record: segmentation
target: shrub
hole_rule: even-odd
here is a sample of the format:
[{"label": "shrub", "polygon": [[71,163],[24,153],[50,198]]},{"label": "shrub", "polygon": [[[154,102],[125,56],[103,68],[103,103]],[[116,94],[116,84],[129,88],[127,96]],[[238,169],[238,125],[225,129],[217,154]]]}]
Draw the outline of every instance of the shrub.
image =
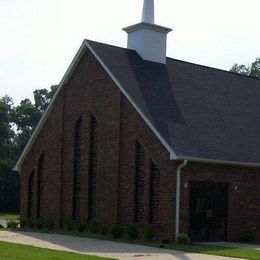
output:
[{"label": "shrub", "polygon": [[3,229],[4,227],[1,223],[0,225],[0,229]]},{"label": "shrub", "polygon": [[181,233],[177,236],[176,243],[181,244],[190,244],[191,241],[189,236],[185,233]]},{"label": "shrub", "polygon": [[91,233],[95,233],[94,234],[99,232],[101,228],[100,224],[96,222],[94,222],[90,224],[90,229]]},{"label": "shrub", "polygon": [[139,237],[139,232],[137,228],[133,225],[127,225],[126,228],[126,232],[129,238],[132,239],[138,239]]},{"label": "shrub", "polygon": [[49,230],[54,230],[55,226],[53,222],[49,221],[50,222],[45,222],[43,225],[43,227]]},{"label": "shrub", "polygon": [[77,230],[77,231],[79,230],[80,222],[76,220],[71,219],[67,219],[65,222],[65,229],[69,231],[73,231]]},{"label": "shrub", "polygon": [[170,244],[171,242],[171,238],[163,238],[162,241],[163,244]]},{"label": "shrub", "polygon": [[25,222],[25,226],[31,228],[31,229],[36,228],[37,222],[35,219],[31,218],[27,219]]},{"label": "shrub", "polygon": [[101,227],[101,234],[103,235],[107,235],[105,234],[109,231],[108,230],[107,226],[103,225]]},{"label": "shrub", "polygon": [[253,242],[255,239],[254,234],[252,232],[248,231],[249,232],[244,232],[240,238],[240,241],[243,242]]},{"label": "shrub", "polygon": [[7,228],[18,228],[19,222],[18,221],[10,220],[7,222]]},{"label": "shrub", "polygon": [[152,227],[147,227],[145,230],[145,237],[147,241],[151,241],[155,238],[156,234],[156,230]]},{"label": "shrub", "polygon": [[122,225],[118,224],[114,224],[111,228],[110,231],[112,235],[114,238],[118,238],[122,237],[123,233],[124,233],[124,229]]},{"label": "shrub", "polygon": [[44,223],[42,221],[38,220],[36,222],[36,228],[41,229],[44,227]]},{"label": "shrub", "polygon": [[88,227],[84,224],[79,224],[78,229],[79,232],[84,232],[87,228]]},{"label": "shrub", "polygon": [[26,226],[26,221],[22,219],[21,221],[20,219],[20,227],[22,228]]}]

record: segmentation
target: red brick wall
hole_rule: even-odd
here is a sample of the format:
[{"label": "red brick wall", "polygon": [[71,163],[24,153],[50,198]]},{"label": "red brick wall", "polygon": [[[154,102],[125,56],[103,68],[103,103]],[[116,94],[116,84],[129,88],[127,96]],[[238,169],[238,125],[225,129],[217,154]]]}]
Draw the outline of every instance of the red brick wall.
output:
[{"label": "red brick wall", "polygon": [[[181,197],[182,201],[181,218],[181,230],[188,231],[189,205],[189,188],[184,188],[185,182],[194,181],[207,181],[229,183],[229,196],[228,229],[228,240],[236,240],[240,238],[244,232],[253,231],[260,241],[260,170],[256,168],[251,168],[236,166],[216,165],[212,164],[194,163],[190,163],[182,170],[182,192]],[[235,189],[236,185],[238,189]]]},{"label": "red brick wall", "polygon": [[[82,113],[82,141],[81,174],[82,178],[81,195],[81,220],[86,222],[87,216],[88,193],[89,143],[90,113],[94,114],[98,121],[98,162],[97,185],[97,221],[107,224],[119,222],[124,223],[132,223],[134,218],[134,188],[135,166],[135,145],[137,139],[145,150],[145,195],[144,200],[145,210],[143,223],[137,223],[143,226],[149,223],[149,171],[151,158],[160,170],[160,210],[158,227],[167,232],[174,232],[175,212],[175,184],[176,168],[179,162],[169,161],[169,154],[146,124],[102,68],[89,51],[86,52],[69,81],[63,89],[56,100],[52,112],[40,133],[22,167],[21,210],[21,217],[26,220],[28,195],[28,182],[30,173],[34,169],[37,177],[37,162],[43,151],[45,156],[44,177],[45,188],[43,209],[44,207],[43,221],[53,221],[61,225],[72,216],[73,166],[74,144],[74,126]],[[230,183],[229,220],[229,238],[234,239],[239,236],[247,222],[254,223],[259,233],[260,205],[260,176],[259,169],[197,163],[189,163],[182,173],[181,216],[181,231],[188,232],[189,196],[189,191],[183,187],[185,181],[196,180],[221,181]],[[37,180],[35,180],[35,200],[36,202]],[[238,185],[238,191],[233,190],[234,185]]]},{"label": "red brick wall", "polygon": [[43,128],[41,133],[35,142],[22,166],[21,173],[21,218],[25,220],[28,210],[28,188],[30,175],[33,169],[35,170],[34,189],[33,205],[32,216],[36,216],[36,205],[38,189],[37,180],[38,182],[38,161],[44,152],[44,196],[42,204],[43,209],[43,221],[53,221],[57,224],[59,223],[60,205],[60,192],[59,194],[60,186],[61,162],[61,147],[62,125],[62,117],[63,109],[62,105],[63,101],[63,93],[62,91],[55,101],[53,110],[51,114],[48,118]]}]

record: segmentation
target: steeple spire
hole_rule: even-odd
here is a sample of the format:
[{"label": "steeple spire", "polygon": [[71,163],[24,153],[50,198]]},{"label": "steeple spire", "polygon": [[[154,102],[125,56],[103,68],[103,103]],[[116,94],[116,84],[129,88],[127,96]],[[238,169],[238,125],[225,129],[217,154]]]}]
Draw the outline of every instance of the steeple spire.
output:
[{"label": "steeple spire", "polygon": [[144,22],[154,24],[154,0],[144,0],[143,7],[142,22]]},{"label": "steeple spire", "polygon": [[144,60],[165,64],[166,62],[166,55],[167,35],[172,29],[154,24],[154,0],[144,0],[143,8],[142,21],[138,23],[122,29],[127,32],[128,36],[128,41],[127,45],[129,49],[135,50]]}]

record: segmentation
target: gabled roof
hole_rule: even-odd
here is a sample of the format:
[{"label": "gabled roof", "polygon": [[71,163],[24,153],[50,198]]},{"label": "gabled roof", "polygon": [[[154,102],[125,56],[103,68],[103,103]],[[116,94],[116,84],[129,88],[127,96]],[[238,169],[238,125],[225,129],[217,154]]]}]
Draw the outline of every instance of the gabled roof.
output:
[{"label": "gabled roof", "polygon": [[[240,75],[225,71],[168,58],[166,65],[143,60],[135,51],[86,40],[85,40],[74,60],[61,82],[59,90],[69,78],[84,52],[85,47],[90,50],[127,98],[169,152],[172,159],[183,159],[221,163],[255,166],[260,166],[260,80],[250,77]],[[16,165],[15,169],[19,170],[21,165],[51,110],[54,98],[48,108]]]}]

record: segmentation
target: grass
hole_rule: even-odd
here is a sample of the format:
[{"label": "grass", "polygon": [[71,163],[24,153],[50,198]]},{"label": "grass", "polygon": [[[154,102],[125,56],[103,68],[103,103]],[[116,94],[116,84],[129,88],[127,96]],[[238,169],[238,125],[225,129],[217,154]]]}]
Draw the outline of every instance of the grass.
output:
[{"label": "grass", "polygon": [[75,259],[75,260],[79,259],[92,260],[98,260],[107,259],[109,258],[104,258],[93,256],[86,255],[67,252],[48,249],[44,249],[31,246],[28,246],[17,244],[8,243],[4,242],[0,242],[0,259],[16,260],[19,259],[29,259],[40,260],[44,259],[67,260]]},{"label": "grass", "polygon": [[[251,248],[240,248],[209,245],[194,244],[188,245],[183,245],[172,243],[168,244],[164,244],[164,248],[179,251],[194,253],[199,253],[203,254],[221,256],[237,258],[249,259],[256,260],[260,260],[260,250],[256,250]],[[65,235],[75,236],[80,237],[93,238],[103,240],[107,240],[114,241],[122,243],[136,244],[155,247],[159,247],[163,244],[160,242],[148,242],[144,240],[130,240],[125,237],[118,239],[119,238],[114,238],[110,235],[105,235],[82,232],[71,231],[61,230],[56,231],[31,229],[8,229],[11,231],[22,231],[46,233],[51,233]],[[1,260],[1,254],[0,257]],[[0,250],[1,252],[1,247]]]},{"label": "grass", "polygon": [[260,260],[260,251],[258,250],[247,248],[227,247],[222,246],[204,245],[195,244],[193,245],[184,245],[170,244],[166,247],[169,249],[180,251],[196,253],[200,253],[204,254],[221,256],[237,258]]},{"label": "grass", "polygon": [[19,216],[20,217],[18,214],[6,213],[0,213],[0,219],[7,220],[5,221],[12,220],[19,220]]}]

